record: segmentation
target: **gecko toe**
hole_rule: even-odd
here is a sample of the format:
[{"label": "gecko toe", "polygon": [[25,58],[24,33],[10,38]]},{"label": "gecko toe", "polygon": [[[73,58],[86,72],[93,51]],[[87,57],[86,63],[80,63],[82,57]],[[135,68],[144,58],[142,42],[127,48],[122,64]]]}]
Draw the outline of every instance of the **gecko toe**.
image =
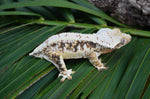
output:
[{"label": "gecko toe", "polygon": [[107,63],[103,63],[103,66],[107,65],[105,64]]},{"label": "gecko toe", "polygon": [[60,82],[64,82],[66,78],[64,76],[60,81]]},{"label": "gecko toe", "polygon": [[95,67],[99,70],[97,71],[102,71],[104,68],[104,70],[108,70],[109,67],[105,67],[104,66],[100,67]]},{"label": "gecko toe", "polygon": [[76,71],[72,71],[72,74],[76,73],[74,72]]},{"label": "gecko toe", "polygon": [[71,70],[73,69],[70,69],[64,72],[61,72],[58,77],[62,76],[62,80],[61,78],[60,82],[64,82],[67,77],[68,80],[72,80],[72,78],[71,74],[75,73],[76,72]]},{"label": "gecko toe", "polygon": [[70,80],[72,80],[72,76],[70,76],[66,77]]}]

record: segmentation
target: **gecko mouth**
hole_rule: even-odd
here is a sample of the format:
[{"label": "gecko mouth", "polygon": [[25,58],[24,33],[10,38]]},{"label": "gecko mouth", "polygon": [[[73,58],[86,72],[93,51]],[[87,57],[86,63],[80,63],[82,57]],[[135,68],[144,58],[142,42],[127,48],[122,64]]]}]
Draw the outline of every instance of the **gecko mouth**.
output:
[{"label": "gecko mouth", "polygon": [[124,42],[121,42],[114,47],[117,49],[118,49],[123,46],[124,46]]}]

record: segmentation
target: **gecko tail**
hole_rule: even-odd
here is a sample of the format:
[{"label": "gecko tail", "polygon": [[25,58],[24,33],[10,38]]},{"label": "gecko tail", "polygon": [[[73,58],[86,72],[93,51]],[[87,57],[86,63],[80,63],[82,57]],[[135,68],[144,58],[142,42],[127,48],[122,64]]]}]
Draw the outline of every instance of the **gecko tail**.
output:
[{"label": "gecko tail", "polygon": [[32,52],[28,54],[30,55],[28,56],[34,56],[34,53]]}]

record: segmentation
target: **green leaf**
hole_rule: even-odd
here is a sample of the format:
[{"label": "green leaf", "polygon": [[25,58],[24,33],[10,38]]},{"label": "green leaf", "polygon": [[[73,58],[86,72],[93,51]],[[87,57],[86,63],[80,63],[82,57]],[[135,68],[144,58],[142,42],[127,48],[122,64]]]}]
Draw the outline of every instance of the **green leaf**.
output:
[{"label": "green leaf", "polygon": [[[145,56],[144,56],[142,61],[139,67],[139,68],[136,73],[134,78],[133,79],[133,80],[127,94],[126,93],[126,98],[140,98],[141,94],[142,94],[142,90],[145,90],[143,89],[146,82],[146,78],[147,79],[149,75],[150,67],[148,66],[150,63],[149,59],[150,61],[150,48],[149,48],[146,53]],[[137,94],[137,95],[136,96],[133,94]],[[138,94],[136,93],[140,93]]]},{"label": "green leaf", "polygon": [[[14,52],[12,53],[11,53],[5,57],[5,58],[0,61],[1,65],[0,63],[1,67],[0,66],[1,71],[3,69],[7,66],[8,66],[12,63],[18,59],[19,59],[19,57],[32,50],[34,46],[36,46],[46,39],[46,38],[50,36],[50,34],[49,33],[55,30],[55,31],[61,29],[62,26],[58,26],[58,27],[50,29],[51,30],[46,30],[50,27],[43,27],[43,28],[36,31],[37,32],[33,32],[29,35],[27,35],[27,37],[21,40],[18,45],[14,46],[14,48],[10,49]],[[42,34],[38,34],[42,32],[43,32]],[[39,41],[39,38],[43,38],[41,39]],[[17,55],[17,56],[14,55],[18,54]],[[7,61],[8,59],[9,61],[9,62]],[[19,46],[22,45],[21,47]],[[49,36],[47,36],[48,34]],[[35,42],[37,43],[34,43]],[[13,57],[14,56],[16,57]]]},{"label": "green leaf", "polygon": [[75,23],[75,20],[73,14],[70,10],[71,9],[65,9],[65,8],[61,10],[61,12],[64,17],[67,21],[71,23]]},{"label": "green leaf", "polygon": [[[98,28],[96,29],[105,28],[114,28],[110,26],[106,26],[105,27],[104,22],[100,21],[102,22],[98,22],[102,25],[94,25],[96,24],[92,25],[94,24],[79,23],[73,23],[61,21],[56,21],[42,20],[31,20],[33,21],[29,20],[20,20],[20,22],[26,23],[30,23],[31,22],[35,24],[39,24],[54,25],[65,25],[70,27],[74,26],[72,27],[81,28]],[[119,29],[123,31],[123,32],[138,36],[149,37],[150,37],[150,32],[148,31],[136,29],[132,28],[134,29],[123,28]]]},{"label": "green leaf", "polygon": [[92,14],[96,16],[98,16],[109,21],[121,26],[126,27],[126,25],[124,25],[121,23],[108,16],[105,14],[98,11],[92,10],[88,8],[69,2],[60,0],[55,1],[57,0],[50,0],[42,1],[44,0],[40,1],[42,0],[36,0],[38,1],[33,1],[19,2],[8,4],[0,6],[0,10],[14,8],[22,7],[35,6],[50,6],[59,7],[70,8],[82,11],[88,13]]},{"label": "green leaf", "polygon": [[45,20],[44,19],[41,15],[35,13],[27,12],[15,11],[7,11],[3,12],[0,12],[0,15],[23,15],[32,16],[36,16],[40,17],[41,20]]},{"label": "green leaf", "polygon": [[0,3],[0,4],[4,4],[11,3],[14,1],[12,0],[1,0]]},{"label": "green leaf", "polygon": [[[145,92],[143,98],[144,99],[149,99],[150,97],[149,93],[150,95],[150,84],[149,86]],[[149,79],[148,78],[148,80],[149,80]],[[142,95],[141,96],[142,98]]]}]

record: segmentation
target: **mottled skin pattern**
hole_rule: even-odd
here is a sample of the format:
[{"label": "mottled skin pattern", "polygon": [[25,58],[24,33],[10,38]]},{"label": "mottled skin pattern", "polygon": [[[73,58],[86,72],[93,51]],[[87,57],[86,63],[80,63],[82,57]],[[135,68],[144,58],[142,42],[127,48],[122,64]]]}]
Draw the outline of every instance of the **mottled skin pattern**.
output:
[{"label": "mottled skin pattern", "polygon": [[33,52],[28,55],[31,55],[39,58],[43,58],[53,63],[57,68],[60,72],[59,76],[62,76],[61,82],[63,82],[67,77],[69,80],[72,79],[71,73],[72,74],[76,71],[72,71],[72,69],[68,70],[67,69],[64,62],[64,59],[69,59],[84,58],[88,58],[91,63],[100,71],[103,69],[108,69],[108,67],[104,67],[104,65],[98,57],[102,54],[108,53],[125,45],[130,42],[131,38],[132,37],[128,34],[121,33],[119,29],[111,29],[105,28],[100,30],[95,34],[89,34],[71,33],[63,33],[55,35],[50,37],[44,42],[36,48]]}]

